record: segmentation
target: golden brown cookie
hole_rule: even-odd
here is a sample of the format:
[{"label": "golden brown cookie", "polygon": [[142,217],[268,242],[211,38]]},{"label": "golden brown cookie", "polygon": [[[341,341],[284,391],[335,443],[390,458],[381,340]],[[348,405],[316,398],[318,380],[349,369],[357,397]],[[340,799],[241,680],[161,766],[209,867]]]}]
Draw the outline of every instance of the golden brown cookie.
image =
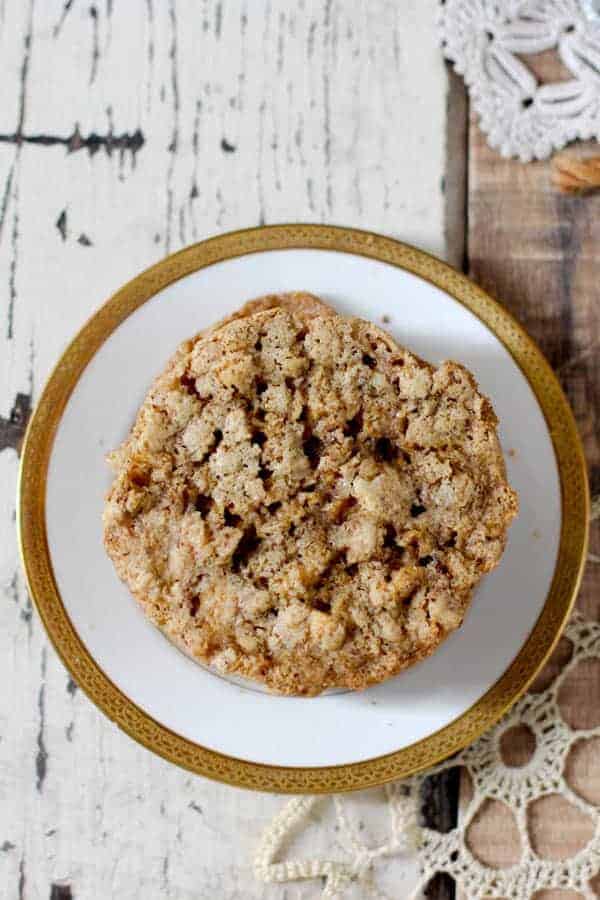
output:
[{"label": "golden brown cookie", "polygon": [[516,496],[507,483],[492,407],[464,367],[449,361],[435,369],[399,346],[384,332],[363,320],[340,317],[311,295],[297,294],[261,298],[205,334],[185,343],[151,388],[127,441],[109,457],[116,475],[104,512],[105,544],[119,574],[151,620],[187,653],[219,670],[259,680],[280,693],[313,695],[329,687],[361,688],[383,680],[431,653],[462,621],[477,582],[501,559],[508,527],[517,510]]}]

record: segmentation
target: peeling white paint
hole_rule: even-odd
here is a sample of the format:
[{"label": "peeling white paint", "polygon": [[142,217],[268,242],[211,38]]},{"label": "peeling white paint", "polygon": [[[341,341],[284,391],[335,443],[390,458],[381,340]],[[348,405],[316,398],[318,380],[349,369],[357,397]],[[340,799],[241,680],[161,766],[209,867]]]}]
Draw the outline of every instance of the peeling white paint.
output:
[{"label": "peeling white paint", "polygon": [[[0,60],[3,98],[0,107],[0,414],[7,421],[17,393],[36,395],[59,351],[87,318],[121,283],[168,252],[217,232],[267,222],[312,221],[361,226],[397,236],[440,254],[444,252],[444,142],[446,79],[434,34],[435,0],[216,2],[185,0],[55,0],[4,0],[0,5]],[[3,898],[49,898],[52,884],[69,885],[76,900],[159,898],[220,900],[317,897],[320,886],[264,887],[254,881],[249,862],[261,828],[281,805],[281,798],[243,792],[207,782],[168,765],[124,736],[71,684],[28,602],[19,567],[14,533],[16,452],[7,446],[0,453],[0,795],[0,881]],[[323,853],[326,844],[323,832],[313,840]]]}]

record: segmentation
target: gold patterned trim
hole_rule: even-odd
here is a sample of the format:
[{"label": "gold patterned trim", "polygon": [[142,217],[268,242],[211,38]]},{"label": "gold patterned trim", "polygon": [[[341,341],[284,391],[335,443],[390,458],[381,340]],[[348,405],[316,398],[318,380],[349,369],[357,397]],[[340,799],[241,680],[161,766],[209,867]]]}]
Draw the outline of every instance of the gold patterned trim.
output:
[{"label": "gold patterned trim", "polygon": [[[47,382],[27,430],[22,456],[19,481],[19,533],[21,554],[30,591],[53,645],[72,676],[101,710],[133,738],[162,757],[196,773],[239,787],[287,793],[325,793],[360,789],[399,779],[436,763],[467,745],[494,724],[522,693],[550,654],[567,620],[579,587],[586,556],[588,535],[589,497],[585,462],[573,415],[556,377],[538,347],[509,313],[467,278],[439,260],[415,248],[386,237],[354,229],[315,225],[278,225],[233,232],[198,243],[163,260],[125,285],[92,317],[67,348]],[[460,717],[436,733],[402,750],[363,762],[339,766],[299,768],[262,765],[219,754],[183,738],[151,718],[116,687],[94,661],[72,625],[58,592],[47,543],[45,515],[46,478],[56,430],[70,395],[82,373],[101,345],[126,317],[170,283],[214,263],[252,253],[291,248],[324,249],[372,258],[411,272],[444,290],[475,314],[507,348],[529,382],[544,413],[556,453],[562,492],[562,521],[558,557],[551,587],[540,617],[517,657],[493,687]]]}]

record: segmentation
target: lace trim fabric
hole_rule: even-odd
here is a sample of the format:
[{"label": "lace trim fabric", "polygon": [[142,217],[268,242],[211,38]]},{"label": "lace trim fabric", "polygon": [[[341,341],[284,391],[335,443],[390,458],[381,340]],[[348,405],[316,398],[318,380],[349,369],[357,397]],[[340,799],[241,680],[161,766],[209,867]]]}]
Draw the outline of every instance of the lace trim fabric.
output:
[{"label": "lace trim fabric", "polygon": [[[445,55],[464,78],[474,108],[490,145],[505,157],[515,156],[525,162],[535,159],[544,159],[573,140],[600,138],[600,19],[594,6],[595,0],[515,0],[441,0],[439,16],[439,32]],[[571,77],[552,83],[540,84],[523,59],[522,55],[537,54],[554,49]]]},{"label": "lace trim fabric", "polygon": [[[597,896],[589,881],[600,872],[600,808],[576,792],[564,776],[567,757],[576,743],[600,738],[600,726],[587,729],[573,728],[564,720],[559,703],[561,688],[583,661],[600,660],[600,623],[585,621],[576,613],[564,633],[573,646],[571,658],[551,684],[542,693],[526,693],[498,725],[469,747],[432,770],[385,788],[385,803],[372,791],[340,797],[300,797],[288,802],[263,835],[254,863],[256,877],[265,882],[288,882],[304,879],[322,879],[321,900],[354,897],[390,900],[400,895],[387,893],[377,880],[377,862],[398,856],[406,866],[411,860],[417,869],[416,883],[405,896],[417,900],[435,873],[443,871],[455,879],[457,895],[466,900],[491,900],[495,898],[531,898],[544,889],[573,890],[588,900]],[[542,858],[533,848],[528,825],[528,808],[538,799],[557,794],[574,807],[589,821],[593,833],[584,847],[568,859]],[[519,863],[503,870],[485,865],[470,850],[467,831],[479,811],[489,799],[504,802],[515,818],[522,852]],[[470,777],[474,792],[455,829],[443,834],[418,824],[423,780],[429,775],[458,766],[463,767]],[[294,834],[304,828],[318,803],[332,804],[335,815],[334,835],[329,838],[331,846],[344,849],[342,857],[336,860],[323,858],[289,859],[284,854]],[[525,766],[510,766],[505,763],[500,749],[503,735],[518,726],[529,728],[535,739],[535,749]],[[383,841],[373,842],[358,821],[365,803],[386,808],[389,832]],[[600,519],[600,497],[592,504],[592,518]],[[600,558],[590,554],[590,562],[600,562]]]}]

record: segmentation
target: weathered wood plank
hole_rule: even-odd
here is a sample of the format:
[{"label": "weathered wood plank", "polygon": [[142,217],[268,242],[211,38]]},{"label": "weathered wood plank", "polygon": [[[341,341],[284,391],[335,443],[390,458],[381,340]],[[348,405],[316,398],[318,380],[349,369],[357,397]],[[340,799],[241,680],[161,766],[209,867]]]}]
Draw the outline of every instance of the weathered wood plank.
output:
[{"label": "weathered wood plank", "polygon": [[[14,531],[17,448],[29,407],[61,349],[94,309],[125,280],[166,253],[218,231],[280,220],[328,221],[385,231],[444,254],[444,141],[446,78],[433,31],[434,0],[330,2],[147,0],[84,3],[80,0],[4,0],[0,5],[0,51],[3,101],[0,108],[0,565],[0,671],[3,687],[0,697],[0,883],[8,900],[72,895],[78,900],[152,898],[313,898],[320,894],[320,884],[267,888],[254,881],[249,862],[257,836],[281,804],[281,798],[239,792],[189,776],[138,747],[99,714],[66,675],[31,608],[20,573]],[[312,852],[331,853],[332,833],[324,829],[315,838]]]},{"label": "weathered wood plank", "polygon": [[463,81],[448,62],[446,68],[448,79],[447,108],[446,153],[444,184],[445,206],[445,228],[446,260],[461,271],[466,271],[468,264],[466,256],[468,233],[468,178],[469,156],[469,107],[468,94]]},{"label": "weathered wood plank", "polygon": [[[470,275],[514,313],[542,348],[562,382],[573,407],[585,447],[593,493],[600,491],[600,308],[597,297],[600,280],[600,197],[564,197],[551,186],[549,162],[526,164],[501,159],[487,145],[475,122],[471,122],[469,139],[468,260]],[[497,809],[491,807],[478,823],[472,837],[473,849],[489,860],[518,856],[518,846],[507,846],[512,840]],[[586,832],[585,823],[558,810],[551,802],[533,820],[534,843],[548,830],[566,854],[576,849]],[[581,721],[597,724],[598,676],[596,667],[581,668],[578,679],[564,697],[563,712],[570,721],[576,713]],[[578,603],[585,615],[597,619],[600,614],[600,567],[588,565]],[[519,733],[507,739],[506,749],[515,759],[526,757],[527,734]],[[560,69],[545,54],[539,74],[547,79],[560,77]],[[597,796],[600,785],[597,769],[587,768],[587,789]],[[598,525],[593,526],[592,544],[598,547]],[[562,893],[547,893],[548,900],[558,900]],[[583,147],[570,152],[586,152]],[[562,646],[558,655],[566,656]]]}]

